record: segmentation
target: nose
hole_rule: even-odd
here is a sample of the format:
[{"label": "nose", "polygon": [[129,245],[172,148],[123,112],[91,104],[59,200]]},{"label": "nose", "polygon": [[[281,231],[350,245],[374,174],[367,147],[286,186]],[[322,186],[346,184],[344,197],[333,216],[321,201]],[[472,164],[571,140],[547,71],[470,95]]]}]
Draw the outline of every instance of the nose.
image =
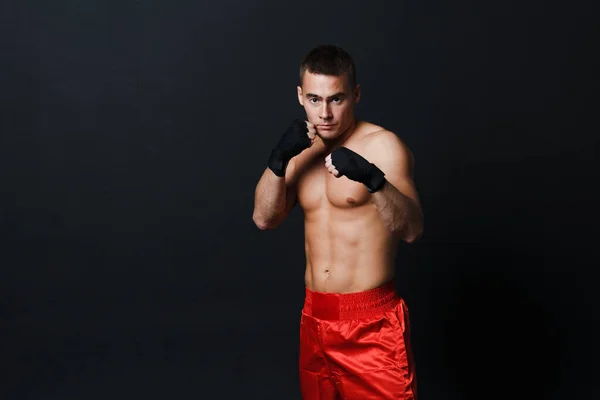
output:
[{"label": "nose", "polygon": [[323,102],[323,105],[320,111],[320,118],[323,120],[328,120],[332,118],[331,111],[328,102]]}]

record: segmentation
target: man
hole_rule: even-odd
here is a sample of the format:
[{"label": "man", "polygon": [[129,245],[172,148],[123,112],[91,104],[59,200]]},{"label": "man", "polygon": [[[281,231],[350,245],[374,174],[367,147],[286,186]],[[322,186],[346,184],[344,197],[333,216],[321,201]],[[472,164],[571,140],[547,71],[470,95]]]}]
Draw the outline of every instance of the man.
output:
[{"label": "man", "polygon": [[297,96],[306,113],[307,121],[294,120],[272,151],[266,168],[256,187],[253,220],[259,229],[274,229],[282,222],[298,202],[305,216],[306,295],[300,326],[300,385],[303,399],[416,399],[416,380],[409,338],[409,317],[406,305],[394,288],[395,257],[398,241],[413,242],[422,234],[422,215],[418,195],[413,182],[413,158],[409,149],[395,134],[381,127],[355,118],[354,109],[360,98],[360,86],[356,82],[355,65],[350,55],[338,46],[324,45],[312,49],[302,61]]}]

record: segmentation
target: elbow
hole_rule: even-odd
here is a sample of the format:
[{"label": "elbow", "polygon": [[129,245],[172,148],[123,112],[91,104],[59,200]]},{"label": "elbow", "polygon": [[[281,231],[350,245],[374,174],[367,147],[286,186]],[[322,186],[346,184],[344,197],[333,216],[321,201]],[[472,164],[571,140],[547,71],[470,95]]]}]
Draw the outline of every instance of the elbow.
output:
[{"label": "elbow", "polygon": [[406,243],[411,244],[415,242],[421,238],[423,234],[424,228],[423,214],[420,208],[412,222],[407,225],[406,233],[404,239]]},{"label": "elbow", "polygon": [[405,241],[409,244],[411,244],[415,242],[421,238],[423,234],[423,226],[422,224],[418,224],[418,225],[409,231],[405,238]]},{"label": "elbow", "polygon": [[262,231],[270,230],[275,228],[276,227],[267,223],[255,221],[255,224],[258,229]]},{"label": "elbow", "polygon": [[274,222],[264,218],[259,215],[255,213],[253,216],[253,221],[257,228],[262,231],[276,228],[278,226]]},{"label": "elbow", "polygon": [[407,228],[402,231],[402,238],[406,243],[411,244],[415,242],[421,238],[423,233],[423,227],[422,223],[420,223],[412,226],[407,226],[405,227]]},{"label": "elbow", "polygon": [[421,237],[422,233],[422,232],[418,233],[415,233],[405,236],[404,241],[409,244],[413,244],[414,243]]}]

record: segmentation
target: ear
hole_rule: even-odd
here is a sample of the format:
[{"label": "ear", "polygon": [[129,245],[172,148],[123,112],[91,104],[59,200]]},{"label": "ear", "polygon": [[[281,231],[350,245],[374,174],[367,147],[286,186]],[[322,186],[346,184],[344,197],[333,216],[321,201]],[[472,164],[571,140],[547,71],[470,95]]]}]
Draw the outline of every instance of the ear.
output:
[{"label": "ear", "polygon": [[297,90],[298,100],[300,104],[300,105],[304,106],[303,92],[301,87],[299,86],[297,86]]},{"label": "ear", "polygon": [[359,101],[361,96],[361,88],[359,84],[357,84],[354,90],[354,102],[356,105]]}]

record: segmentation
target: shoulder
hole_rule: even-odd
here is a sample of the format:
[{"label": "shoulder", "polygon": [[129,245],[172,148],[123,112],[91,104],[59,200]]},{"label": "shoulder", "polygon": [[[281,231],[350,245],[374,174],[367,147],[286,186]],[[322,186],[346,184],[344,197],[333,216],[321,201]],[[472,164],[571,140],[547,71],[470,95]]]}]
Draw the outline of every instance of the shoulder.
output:
[{"label": "shoulder", "polygon": [[380,162],[391,163],[412,164],[414,160],[413,154],[407,145],[396,133],[381,127],[376,127],[380,129],[375,129],[364,134],[364,151],[366,156],[375,163]]}]

